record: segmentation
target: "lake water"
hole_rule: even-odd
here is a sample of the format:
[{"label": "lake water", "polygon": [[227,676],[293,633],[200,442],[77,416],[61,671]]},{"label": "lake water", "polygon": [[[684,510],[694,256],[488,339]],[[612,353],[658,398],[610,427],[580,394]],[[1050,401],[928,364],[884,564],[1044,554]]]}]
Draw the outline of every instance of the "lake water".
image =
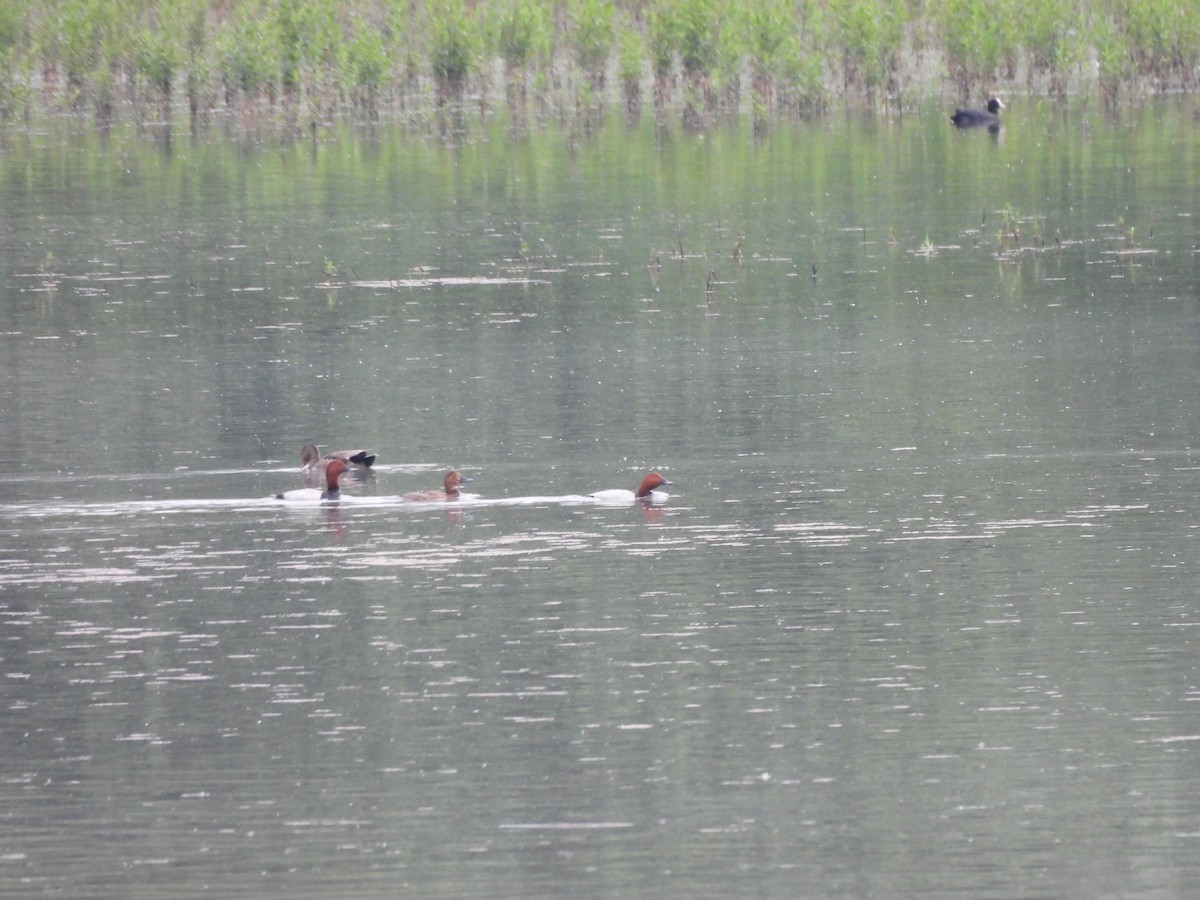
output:
[{"label": "lake water", "polygon": [[[1200,577],[1194,557],[1200,516],[1200,127],[1187,102],[1148,103],[1113,118],[1090,106],[1012,102],[1001,134],[954,132],[939,105],[896,121],[841,115],[755,135],[740,122],[701,135],[620,120],[516,130],[497,117],[445,140],[436,127],[335,128],[291,143],[268,131],[102,132],[72,121],[5,133],[0,161],[0,727],[0,894],[6,897],[1185,897],[1200,883]],[[272,495],[300,485],[299,448],[307,441],[379,450],[373,476],[350,481],[339,504],[285,504]],[[675,483],[657,505],[597,506],[578,495],[634,484],[653,468]],[[472,477],[473,500],[406,505],[395,495],[436,485],[452,466]]]}]

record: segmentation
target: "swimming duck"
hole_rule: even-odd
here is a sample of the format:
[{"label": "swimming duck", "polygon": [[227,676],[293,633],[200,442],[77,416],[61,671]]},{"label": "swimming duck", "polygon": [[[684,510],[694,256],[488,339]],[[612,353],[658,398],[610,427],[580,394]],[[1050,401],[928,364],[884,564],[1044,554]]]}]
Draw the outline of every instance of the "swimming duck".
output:
[{"label": "swimming duck", "polygon": [[326,486],[324,491],[314,488],[304,488],[287,491],[275,495],[275,499],[290,501],[338,500],[340,496],[338,477],[350,470],[350,466],[343,460],[339,458],[330,459],[324,467]]},{"label": "swimming duck", "polygon": [[301,456],[302,467],[307,470],[324,468],[333,459],[340,459],[349,465],[363,469],[371,467],[377,458],[375,451],[366,449],[333,451],[322,456],[318,447],[311,442],[302,447]]},{"label": "swimming duck", "polygon": [[1002,123],[998,112],[1006,107],[997,97],[991,97],[985,110],[958,108],[950,118],[954,125],[959,128],[966,128],[982,126],[998,126]]},{"label": "swimming duck", "polygon": [[456,500],[461,496],[457,486],[461,483],[470,483],[472,479],[455,470],[451,470],[445,474],[443,481],[444,490],[432,490],[412,492],[402,495],[402,500],[416,502],[434,502]]},{"label": "swimming duck", "polygon": [[[646,500],[651,498],[651,494],[659,487],[674,484],[656,472],[651,472],[642,479],[636,492],[631,490],[621,489],[610,489],[594,492],[587,495],[598,502],[616,504],[631,503],[637,500]],[[666,496],[660,493],[660,497]]]}]

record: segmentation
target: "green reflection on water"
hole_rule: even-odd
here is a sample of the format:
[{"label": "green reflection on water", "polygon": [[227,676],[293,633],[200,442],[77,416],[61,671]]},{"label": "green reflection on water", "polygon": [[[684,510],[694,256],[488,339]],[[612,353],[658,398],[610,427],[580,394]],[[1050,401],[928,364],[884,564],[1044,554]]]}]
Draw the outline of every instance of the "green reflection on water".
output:
[{"label": "green reflection on water", "polygon": [[[1195,230],[1190,203],[1200,176],[1190,112],[1185,102],[1157,102],[1109,119],[1091,107],[1011,103],[1001,134],[956,132],[938,105],[893,121],[845,114],[756,134],[748,120],[700,134],[614,116],[583,135],[557,128],[513,130],[502,116],[472,122],[452,140],[403,126],[335,127],[302,141],[209,130],[171,136],[122,126],[103,132],[68,121],[11,139],[0,157],[6,272],[1,326],[9,335],[7,361],[17,387],[5,400],[16,422],[33,421],[76,460],[140,434],[164,468],[188,447],[218,459],[261,453],[290,459],[292,446],[334,432],[378,432],[367,442],[426,456],[452,452],[466,422],[479,443],[518,454],[550,438],[577,452],[621,443],[594,431],[621,411],[671,444],[713,442],[687,425],[718,411],[722,436],[749,434],[780,440],[779,395],[741,377],[769,360],[802,393],[834,340],[856,354],[872,321],[885,323],[884,345],[909,346],[931,315],[985,330],[993,306],[1051,302],[1082,309],[1096,296],[1165,299],[1192,296]],[[48,370],[71,374],[70,389],[32,380]],[[697,392],[693,385],[719,376],[726,386]]]}]

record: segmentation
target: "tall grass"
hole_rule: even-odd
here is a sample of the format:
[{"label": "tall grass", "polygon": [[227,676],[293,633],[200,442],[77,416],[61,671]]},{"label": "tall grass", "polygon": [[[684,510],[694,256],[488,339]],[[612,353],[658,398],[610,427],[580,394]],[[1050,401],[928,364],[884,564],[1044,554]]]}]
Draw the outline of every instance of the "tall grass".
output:
[{"label": "tall grass", "polygon": [[829,0],[828,7],[833,24],[834,44],[842,48],[842,68],[846,86],[864,89],[870,97],[880,90],[895,92],[901,64],[905,27],[908,17],[907,5],[886,0]]},{"label": "tall grass", "polygon": [[569,12],[569,41],[573,51],[574,60],[591,88],[602,89],[606,82],[606,68],[614,46],[616,34],[616,6],[609,0],[571,0],[567,5]]},{"label": "tall grass", "polygon": [[222,23],[216,34],[212,52],[223,89],[226,103],[232,105],[239,96],[266,96],[273,100],[277,94],[282,76],[283,54],[273,20],[260,14],[249,4],[236,7],[231,17]]},{"label": "tall grass", "polygon": [[0,76],[0,116],[11,116],[23,102],[26,92],[21,89],[22,80],[13,76],[21,70],[21,48],[26,42],[26,26],[14,3],[0,3],[0,72],[10,73],[8,77]]},{"label": "tall grass", "polygon": [[702,121],[723,109],[750,107],[759,118],[785,110],[819,111],[838,99],[892,104],[952,85],[966,97],[1024,84],[1033,91],[1099,91],[1107,98],[1156,91],[1195,90],[1200,82],[1200,3],[1188,0],[838,0],[421,0],[0,0],[0,115],[61,104],[107,116],[123,102],[156,104],[165,118],[183,96],[192,115],[236,107],[305,106],[323,111],[361,110],[374,117],[385,103],[415,106],[430,98],[442,104],[473,94],[486,97],[500,77],[510,103],[522,103],[530,87],[564,110],[601,102],[618,91],[632,107],[641,102],[644,83],[652,84],[655,107]]},{"label": "tall grass", "polygon": [[958,86],[962,95],[967,96],[999,78],[1006,53],[1015,45],[1010,29],[1013,0],[995,0],[987,4],[972,0],[940,0],[934,11],[934,25],[943,50],[949,75]]},{"label": "tall grass", "polygon": [[1200,4],[1176,0],[1143,0],[1127,4],[1111,0],[1111,12],[1116,30],[1127,37],[1135,68],[1140,72],[1151,74],[1165,88],[1180,80],[1189,88],[1196,87],[1197,65],[1200,60]]},{"label": "tall grass", "polygon": [[352,34],[344,47],[346,70],[353,100],[373,119],[378,117],[380,95],[388,82],[389,56],[384,37],[379,29],[359,21],[352,30]]},{"label": "tall grass", "polygon": [[427,6],[425,26],[428,37],[429,66],[436,84],[438,97],[441,101],[461,95],[470,77],[481,65],[481,29],[472,12],[462,0],[436,0]]}]

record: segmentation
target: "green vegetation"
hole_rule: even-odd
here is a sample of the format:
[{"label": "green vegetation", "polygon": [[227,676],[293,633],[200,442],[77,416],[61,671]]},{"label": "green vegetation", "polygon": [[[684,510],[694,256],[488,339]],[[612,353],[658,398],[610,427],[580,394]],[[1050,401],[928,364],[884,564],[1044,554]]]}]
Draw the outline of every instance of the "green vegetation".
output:
[{"label": "green vegetation", "polygon": [[883,0],[829,0],[828,9],[832,23],[834,44],[842,49],[842,66],[845,83],[849,86],[859,86],[871,95],[880,90],[895,91],[900,70],[904,39],[904,27],[908,17],[906,4]]},{"label": "green vegetation", "polygon": [[428,40],[429,67],[438,89],[440,98],[461,94],[469,78],[480,65],[482,53],[479,40],[479,23],[475,22],[463,0],[438,0],[426,7],[424,27]]},{"label": "green vegetation", "polygon": [[1200,5],[1190,0],[891,0],[462,0],[39,0],[0,0],[0,116],[61,106],[109,117],[119,104],[139,104],[168,118],[182,97],[194,117],[221,110],[303,109],[313,120],[342,111],[410,110],[472,98],[486,104],[500,87],[510,104],[523,106],[531,89],[543,108],[577,109],[601,104],[617,93],[634,109],[650,84],[656,110],[680,108],[690,122],[749,106],[758,121],[778,112],[817,113],[838,100],[904,106],[950,82],[962,97],[978,99],[988,90],[1012,90],[1019,84],[1036,93],[1099,92],[1108,100],[1158,91],[1195,90],[1200,80]]}]

